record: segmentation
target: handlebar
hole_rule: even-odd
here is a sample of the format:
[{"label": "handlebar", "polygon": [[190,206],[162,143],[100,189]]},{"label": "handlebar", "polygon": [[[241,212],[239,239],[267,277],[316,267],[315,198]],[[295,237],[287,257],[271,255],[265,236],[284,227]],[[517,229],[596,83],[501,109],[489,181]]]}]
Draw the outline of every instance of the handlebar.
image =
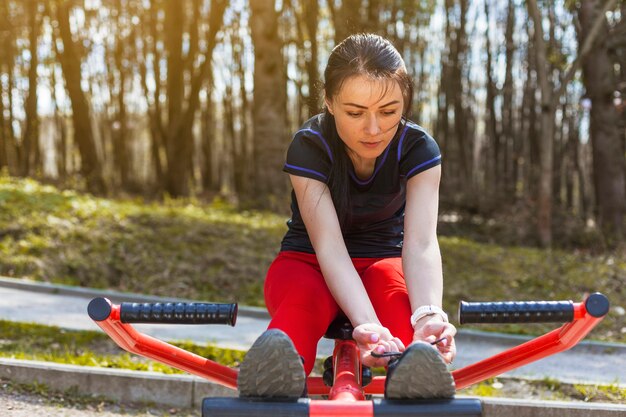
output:
[{"label": "handlebar", "polygon": [[[119,318],[122,323],[184,324],[222,324],[235,326],[239,306],[235,303],[222,304],[218,303],[178,303],[121,303],[119,310]],[[103,321],[111,315],[112,309],[110,301],[101,297],[93,299],[88,306],[88,314],[95,321]]]},{"label": "handlebar", "polygon": [[589,296],[583,304],[570,301],[518,301],[496,302],[469,302],[461,301],[459,307],[459,324],[478,323],[530,323],[571,322],[578,316],[577,311],[582,308],[594,317],[601,317],[607,314],[609,309],[608,299],[603,294],[595,293]]}]

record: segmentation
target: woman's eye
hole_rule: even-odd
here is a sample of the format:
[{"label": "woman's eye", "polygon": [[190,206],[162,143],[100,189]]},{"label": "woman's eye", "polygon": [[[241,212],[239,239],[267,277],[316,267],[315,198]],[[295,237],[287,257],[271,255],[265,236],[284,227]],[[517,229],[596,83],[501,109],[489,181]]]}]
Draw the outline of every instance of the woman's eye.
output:
[{"label": "woman's eye", "polygon": [[359,117],[361,114],[362,113],[354,112],[347,112],[348,115],[352,117]]},{"label": "woman's eye", "polygon": [[396,110],[392,110],[394,111],[384,111],[381,113],[385,116],[391,116],[396,114]]}]

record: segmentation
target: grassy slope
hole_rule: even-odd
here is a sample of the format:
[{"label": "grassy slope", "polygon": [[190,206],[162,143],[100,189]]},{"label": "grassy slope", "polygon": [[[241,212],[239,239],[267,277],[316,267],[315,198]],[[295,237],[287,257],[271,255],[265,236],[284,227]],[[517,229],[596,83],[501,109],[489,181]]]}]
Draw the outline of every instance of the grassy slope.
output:
[{"label": "grassy slope", "polygon": [[[70,191],[63,191],[28,180],[0,178],[0,274],[69,284],[215,301],[234,301],[250,305],[263,305],[262,287],[265,271],[277,251],[285,226],[285,218],[270,213],[238,212],[223,204],[204,205],[193,201],[172,200],[157,204],[133,200],[116,200],[100,199]],[[626,296],[622,289],[626,276],[626,254],[595,256],[579,253],[480,244],[465,238],[441,236],[440,240],[446,280],[444,300],[448,311],[455,311],[459,300],[580,299],[586,292],[601,291],[608,295],[613,306],[626,306]],[[615,309],[593,333],[592,338],[626,342],[623,310]],[[517,332],[539,332],[546,328],[538,326],[509,326],[496,329]]]}]

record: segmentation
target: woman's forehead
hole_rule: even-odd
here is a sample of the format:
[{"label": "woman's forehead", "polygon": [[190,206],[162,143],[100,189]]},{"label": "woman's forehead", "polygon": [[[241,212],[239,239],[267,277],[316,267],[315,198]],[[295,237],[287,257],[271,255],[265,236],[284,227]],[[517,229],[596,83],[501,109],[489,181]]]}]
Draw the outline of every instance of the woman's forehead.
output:
[{"label": "woman's forehead", "polygon": [[356,103],[369,106],[384,102],[396,100],[402,102],[402,92],[397,81],[390,78],[374,78],[362,75],[358,75],[346,79],[342,85],[337,96],[338,100],[343,103]]}]

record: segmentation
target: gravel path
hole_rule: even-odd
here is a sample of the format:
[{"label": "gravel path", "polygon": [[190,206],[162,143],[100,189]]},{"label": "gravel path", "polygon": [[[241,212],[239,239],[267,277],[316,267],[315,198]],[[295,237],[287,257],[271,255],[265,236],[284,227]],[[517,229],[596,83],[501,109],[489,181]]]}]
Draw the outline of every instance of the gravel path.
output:
[{"label": "gravel path", "polygon": [[200,416],[200,411],[181,410],[171,409],[164,410],[107,403],[89,402],[78,404],[69,404],[64,398],[57,395],[52,398],[45,395],[19,392],[12,389],[5,383],[0,388],[0,416],[13,417],[117,417],[125,416],[142,417],[170,416],[185,417],[196,417]]}]

